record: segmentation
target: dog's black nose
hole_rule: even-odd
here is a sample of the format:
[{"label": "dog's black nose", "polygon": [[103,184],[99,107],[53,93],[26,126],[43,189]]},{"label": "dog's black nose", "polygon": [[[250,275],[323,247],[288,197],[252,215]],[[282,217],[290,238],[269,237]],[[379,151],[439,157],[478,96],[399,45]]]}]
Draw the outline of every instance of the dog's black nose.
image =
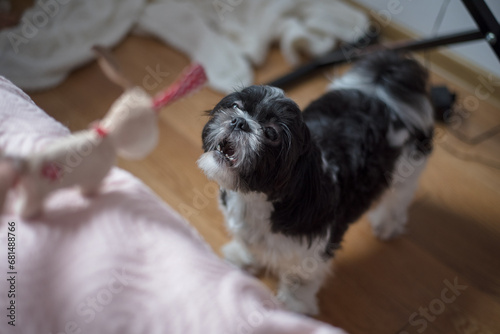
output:
[{"label": "dog's black nose", "polygon": [[241,130],[247,132],[251,131],[250,130],[250,128],[247,122],[244,118],[240,117],[237,117],[232,119],[231,123],[233,130]]}]

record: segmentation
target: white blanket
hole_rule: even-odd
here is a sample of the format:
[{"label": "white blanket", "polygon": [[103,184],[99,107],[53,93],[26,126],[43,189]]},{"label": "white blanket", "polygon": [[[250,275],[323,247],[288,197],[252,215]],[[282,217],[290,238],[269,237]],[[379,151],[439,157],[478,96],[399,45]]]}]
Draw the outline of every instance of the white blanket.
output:
[{"label": "white blanket", "polygon": [[22,88],[31,90],[51,87],[61,83],[72,69],[94,58],[90,48],[97,43],[110,47],[117,44],[132,30],[154,35],[188,55],[191,59],[204,65],[212,88],[225,92],[231,91],[235,88],[251,84],[253,80],[252,66],[262,64],[272,41],[278,41],[285,58],[292,64],[297,64],[299,53],[304,52],[312,56],[318,56],[333,48],[339,40],[354,41],[360,38],[368,27],[368,19],[364,14],[337,0],[37,0],[35,6],[26,12],[18,26],[0,32],[0,73]]}]

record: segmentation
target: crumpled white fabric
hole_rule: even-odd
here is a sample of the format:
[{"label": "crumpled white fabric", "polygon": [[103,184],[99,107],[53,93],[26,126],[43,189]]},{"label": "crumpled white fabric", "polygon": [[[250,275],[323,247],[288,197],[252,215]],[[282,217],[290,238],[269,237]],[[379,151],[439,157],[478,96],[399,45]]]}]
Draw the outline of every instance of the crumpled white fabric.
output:
[{"label": "crumpled white fabric", "polygon": [[205,68],[212,88],[227,93],[235,88],[251,84],[253,80],[253,67],[264,63],[271,42],[278,41],[286,59],[292,64],[297,64],[301,53],[317,56],[329,51],[341,40],[352,42],[360,38],[368,27],[367,15],[337,0],[37,0],[35,6],[26,12],[18,26],[0,31],[0,72],[22,88],[32,90],[52,87],[62,82],[71,70],[94,58],[90,48],[97,43],[110,47],[115,46],[132,30],[153,35],[185,53],[193,60],[201,63]]}]

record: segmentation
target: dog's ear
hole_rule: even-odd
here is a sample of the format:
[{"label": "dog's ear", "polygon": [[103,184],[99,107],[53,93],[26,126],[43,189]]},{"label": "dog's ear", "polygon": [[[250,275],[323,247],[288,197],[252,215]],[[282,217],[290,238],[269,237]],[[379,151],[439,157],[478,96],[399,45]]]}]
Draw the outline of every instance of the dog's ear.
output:
[{"label": "dog's ear", "polygon": [[300,127],[301,136],[302,140],[302,148],[301,155],[306,153],[310,151],[311,149],[312,141],[312,137],[310,131],[305,122],[302,121]]}]

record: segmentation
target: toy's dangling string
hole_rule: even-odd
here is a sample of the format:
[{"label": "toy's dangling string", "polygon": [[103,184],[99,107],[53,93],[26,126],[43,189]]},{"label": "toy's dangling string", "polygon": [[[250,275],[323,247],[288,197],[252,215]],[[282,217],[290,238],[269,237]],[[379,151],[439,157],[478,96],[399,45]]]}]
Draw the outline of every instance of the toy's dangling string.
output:
[{"label": "toy's dangling string", "polygon": [[133,82],[128,79],[124,74],[119,65],[108,49],[102,46],[96,45],[92,49],[96,54],[98,56],[97,60],[100,67],[108,79],[114,83],[120,86],[125,90],[132,88],[135,86]]}]

